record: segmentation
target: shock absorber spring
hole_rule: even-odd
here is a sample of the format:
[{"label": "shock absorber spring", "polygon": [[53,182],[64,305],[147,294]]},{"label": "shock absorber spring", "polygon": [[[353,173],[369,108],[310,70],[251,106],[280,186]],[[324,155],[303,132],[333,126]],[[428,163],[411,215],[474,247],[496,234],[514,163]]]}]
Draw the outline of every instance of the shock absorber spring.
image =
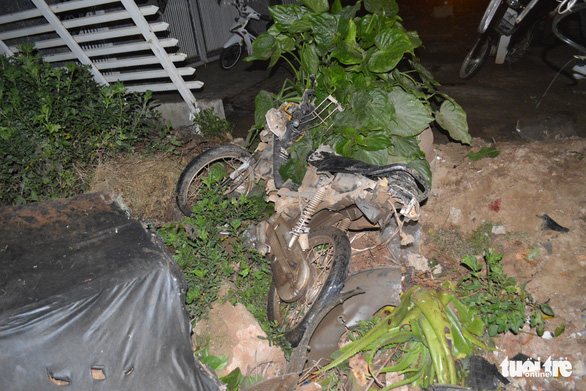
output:
[{"label": "shock absorber spring", "polygon": [[303,233],[317,209],[322,200],[327,189],[327,186],[319,186],[315,193],[304,209],[296,225],[292,230],[292,235],[288,245],[290,249],[299,237],[299,235]]}]

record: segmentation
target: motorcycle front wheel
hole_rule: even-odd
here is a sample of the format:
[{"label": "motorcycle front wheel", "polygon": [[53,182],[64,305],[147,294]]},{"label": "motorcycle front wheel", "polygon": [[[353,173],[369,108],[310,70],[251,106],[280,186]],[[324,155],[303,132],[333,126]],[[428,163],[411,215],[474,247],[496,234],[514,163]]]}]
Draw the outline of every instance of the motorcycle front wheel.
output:
[{"label": "motorcycle front wheel", "polygon": [[222,186],[224,193],[238,195],[247,193],[253,187],[252,167],[243,168],[237,175],[231,175],[246,162],[252,159],[251,154],[244,148],[234,145],[225,145],[210,149],[195,157],[186,167],[183,171],[176,186],[176,202],[181,212],[187,216],[191,215],[193,205],[200,200],[207,189],[214,184]]},{"label": "motorcycle front wheel", "polygon": [[284,336],[292,347],[296,347],[301,340],[307,328],[314,321],[321,310],[335,300],[342,288],[347,277],[351,255],[351,247],[347,235],[335,227],[321,227],[310,230],[309,239],[309,249],[302,254],[312,269],[313,284],[307,288],[305,295],[298,301],[288,303],[281,300],[273,283],[270,288],[267,307],[268,317],[271,322],[276,321],[280,328],[284,328]]},{"label": "motorcycle front wheel", "polygon": [[235,43],[227,48],[223,49],[220,55],[220,60],[219,64],[221,69],[228,70],[232,68],[236,65],[240,58],[242,54],[242,45]]},{"label": "motorcycle front wheel", "polygon": [[459,75],[461,79],[468,79],[475,75],[485,63],[490,52],[491,44],[488,34],[482,34],[477,40],[472,48],[466,56],[460,68]]}]

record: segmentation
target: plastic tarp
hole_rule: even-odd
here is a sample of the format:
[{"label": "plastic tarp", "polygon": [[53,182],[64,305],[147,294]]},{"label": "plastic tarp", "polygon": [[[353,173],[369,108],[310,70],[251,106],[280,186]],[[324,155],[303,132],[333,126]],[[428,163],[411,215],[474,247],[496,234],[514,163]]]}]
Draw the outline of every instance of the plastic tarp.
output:
[{"label": "plastic tarp", "polygon": [[96,193],[73,198],[0,209],[0,346],[0,390],[158,390],[218,390],[218,382],[194,357],[190,342],[190,325],[184,306],[185,283],[182,274],[157,235],[147,232],[138,221],[129,218],[108,193]]}]

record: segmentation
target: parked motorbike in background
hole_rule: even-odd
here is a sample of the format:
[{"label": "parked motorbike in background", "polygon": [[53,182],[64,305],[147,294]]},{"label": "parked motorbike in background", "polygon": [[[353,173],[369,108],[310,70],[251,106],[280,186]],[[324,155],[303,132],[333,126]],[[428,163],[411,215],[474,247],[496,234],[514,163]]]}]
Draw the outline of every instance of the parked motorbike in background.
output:
[{"label": "parked motorbike in background", "polygon": [[474,76],[482,67],[490,55],[495,56],[495,63],[513,62],[520,58],[524,52],[528,50],[538,26],[538,22],[545,19],[558,3],[552,0],[491,0],[484,13],[477,30],[480,35],[466,56],[461,66],[459,73],[460,78],[468,79]]},{"label": "parked motorbike in background", "polygon": [[[574,56],[576,62],[572,70],[572,75],[576,80],[581,81],[586,80],[586,1],[570,0],[562,0],[556,10],[556,15],[554,18],[552,25],[552,29],[555,36],[568,45],[577,50],[578,54]],[[561,21],[575,14],[579,14],[581,25],[582,43],[579,43],[560,32],[559,27]]]},{"label": "parked motorbike in background", "polygon": [[232,3],[237,9],[239,13],[239,17],[235,19],[235,24],[231,26],[230,31],[233,33],[223,46],[220,56],[219,64],[221,69],[228,70],[234,67],[240,59],[245,50],[248,56],[252,54],[252,42],[257,38],[258,34],[252,30],[249,24],[251,20],[264,20],[269,21],[270,17],[262,15],[251,7],[245,4],[243,0],[237,0]]},{"label": "parked motorbike in background", "polygon": [[404,223],[418,219],[420,203],[428,198],[430,187],[426,179],[410,166],[403,164],[377,166],[337,155],[329,147],[321,146],[309,156],[307,170],[300,185],[284,180],[279,173],[280,169],[290,158],[291,147],[305,136],[312,126],[327,124],[329,115],[342,108],[331,96],[318,104],[314,103],[313,89],[307,89],[300,103],[285,103],[278,109],[270,109],[266,116],[268,125],[261,133],[261,142],[253,154],[238,145],[226,145],[211,149],[194,158],[184,170],[177,185],[177,205],[186,216],[191,214],[192,206],[199,199],[213,176],[226,194],[245,194],[259,184],[264,187],[267,201],[274,202],[275,214],[257,226],[253,233],[256,248],[270,258],[273,277],[267,304],[269,320],[278,323],[291,345],[296,346],[319,314],[337,300],[347,278],[352,249],[346,232],[378,229],[382,233],[392,231],[390,237],[399,236],[408,242],[409,238],[402,229]]}]

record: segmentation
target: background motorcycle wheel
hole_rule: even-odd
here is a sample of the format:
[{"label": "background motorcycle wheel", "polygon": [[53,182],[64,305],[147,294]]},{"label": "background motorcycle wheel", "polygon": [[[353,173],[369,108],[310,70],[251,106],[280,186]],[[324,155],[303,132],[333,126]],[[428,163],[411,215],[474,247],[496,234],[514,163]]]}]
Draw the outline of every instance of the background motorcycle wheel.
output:
[{"label": "background motorcycle wheel", "polygon": [[183,171],[176,186],[176,198],[177,204],[181,212],[190,217],[193,205],[201,199],[202,192],[205,188],[204,180],[208,178],[211,172],[215,176],[225,189],[225,194],[243,194],[248,192],[252,186],[252,167],[247,168],[236,179],[230,179],[229,175],[239,167],[246,161],[251,158],[251,154],[244,148],[234,145],[225,145],[210,149],[195,157],[186,167]]},{"label": "background motorcycle wheel", "polygon": [[459,73],[460,78],[464,79],[468,79],[475,75],[485,63],[490,51],[491,43],[487,34],[482,34],[477,40],[472,48],[466,56],[461,66]]},{"label": "background motorcycle wheel", "polygon": [[313,286],[308,287],[306,295],[300,300],[290,303],[281,301],[275,286],[271,283],[267,306],[268,317],[271,322],[277,321],[280,327],[286,326],[284,336],[290,343],[294,347],[298,345],[309,325],[314,321],[321,310],[335,300],[342,288],[347,277],[351,255],[351,247],[347,235],[335,227],[320,227],[310,231],[309,238],[309,250],[303,254],[311,266],[315,268],[316,273]]},{"label": "background motorcycle wheel", "polygon": [[242,53],[242,45],[235,43],[227,48],[223,49],[220,55],[220,60],[219,64],[221,69],[228,70],[232,68],[236,65],[240,58]]}]

